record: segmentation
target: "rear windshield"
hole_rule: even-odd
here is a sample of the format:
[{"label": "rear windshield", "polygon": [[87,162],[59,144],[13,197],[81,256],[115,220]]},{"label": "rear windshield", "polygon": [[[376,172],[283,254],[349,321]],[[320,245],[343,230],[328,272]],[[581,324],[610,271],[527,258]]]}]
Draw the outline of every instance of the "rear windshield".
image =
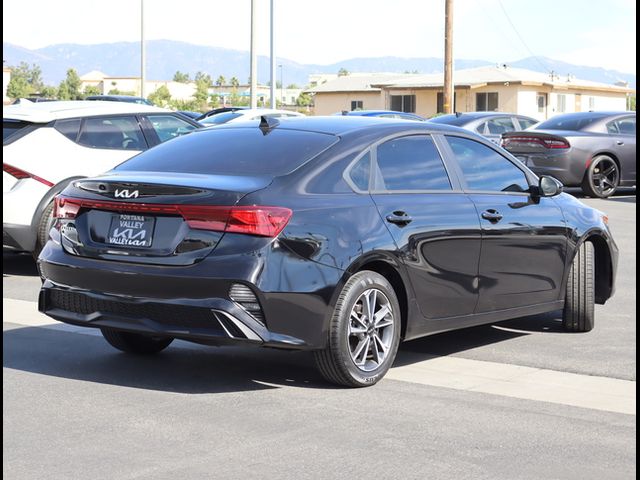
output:
[{"label": "rear windshield", "polygon": [[584,130],[592,124],[600,120],[603,117],[597,116],[571,115],[565,116],[561,115],[538,124],[535,128],[537,130],[562,130],[577,131]]},{"label": "rear windshield", "polygon": [[204,174],[260,175],[280,176],[291,172],[337,141],[337,136],[319,133],[275,128],[265,135],[257,126],[249,128],[225,128],[197,131],[162,144],[138,155],[116,167],[116,171],[159,171]]},{"label": "rear windshield", "polygon": [[222,112],[224,113],[219,113],[208,117],[200,121],[200,123],[209,124],[222,124],[228,122],[233,119],[242,116],[242,113],[238,112]]},{"label": "rear windshield", "polygon": [[454,114],[449,114],[447,115],[443,115],[429,119],[429,121],[435,123],[451,125],[455,126],[459,126],[463,125],[469,121],[469,117],[458,116]]},{"label": "rear windshield", "polygon": [[12,136],[24,128],[32,124],[31,123],[17,120],[3,119],[3,142],[5,142],[8,138]]}]

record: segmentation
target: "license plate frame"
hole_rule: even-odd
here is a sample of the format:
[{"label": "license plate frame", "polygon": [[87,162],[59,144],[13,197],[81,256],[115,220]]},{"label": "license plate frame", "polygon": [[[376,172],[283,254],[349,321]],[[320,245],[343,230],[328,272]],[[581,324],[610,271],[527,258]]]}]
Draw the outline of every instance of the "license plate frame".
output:
[{"label": "license plate frame", "polygon": [[146,249],[152,247],[156,218],[147,216],[127,214],[116,214],[112,215],[108,232],[106,243],[111,246],[131,248],[139,248]]}]

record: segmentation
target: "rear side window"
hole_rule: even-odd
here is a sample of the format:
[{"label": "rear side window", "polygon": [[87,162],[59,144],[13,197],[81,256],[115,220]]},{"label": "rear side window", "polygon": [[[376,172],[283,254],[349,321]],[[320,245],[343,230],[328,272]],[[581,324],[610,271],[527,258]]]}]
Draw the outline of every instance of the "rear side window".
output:
[{"label": "rear side window", "polygon": [[526,118],[518,117],[518,121],[522,130],[526,129],[538,123],[536,120]]},{"label": "rear side window", "polygon": [[66,119],[64,120],[57,120],[55,123],[54,128],[70,140],[76,143],[79,132],[81,124],[81,119]]},{"label": "rear side window", "polygon": [[447,190],[451,190],[451,184],[439,153],[431,137],[426,135],[414,135],[390,140],[378,146],[376,155],[377,161],[376,181],[375,190],[383,189],[393,191]]},{"label": "rear side window", "polygon": [[530,189],[524,172],[507,159],[492,149],[478,142],[466,138],[447,136],[447,140],[463,173],[464,178],[470,190],[493,192],[525,192]]},{"label": "rear side window", "polygon": [[30,122],[20,121],[19,120],[3,119],[3,143],[26,127],[32,125]]},{"label": "rear side window", "polygon": [[200,130],[155,147],[118,166],[115,170],[140,171],[160,171],[202,174],[258,175],[280,176],[291,172],[336,142],[337,138],[333,135],[303,131],[281,129],[275,128],[265,135],[257,126],[249,128],[228,128]]},{"label": "rear side window", "polygon": [[123,116],[119,117],[98,117],[85,119],[78,141],[79,144],[90,147],[111,149],[134,150],[143,150],[147,148],[146,142],[139,126],[136,118],[132,116]]},{"label": "rear side window", "polygon": [[349,172],[349,176],[352,182],[359,190],[366,191],[369,189],[370,167],[371,154],[368,152],[358,160],[351,168]]},{"label": "rear side window", "polygon": [[159,138],[160,142],[164,142],[173,138],[175,138],[191,131],[197,128],[187,122],[172,115],[149,115],[148,119]]}]

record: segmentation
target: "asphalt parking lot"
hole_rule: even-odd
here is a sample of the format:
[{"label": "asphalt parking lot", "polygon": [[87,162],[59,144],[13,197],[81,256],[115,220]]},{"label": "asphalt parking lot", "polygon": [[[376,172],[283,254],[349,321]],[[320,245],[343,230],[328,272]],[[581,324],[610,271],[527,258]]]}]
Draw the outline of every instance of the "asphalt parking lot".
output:
[{"label": "asphalt parking lot", "polygon": [[523,479],[546,478],[635,478],[636,417],[635,412],[636,346],[636,200],[634,188],[606,200],[583,200],[607,213],[621,253],[616,296],[605,305],[596,307],[596,330],[586,334],[563,334],[559,313],[540,315],[405,342],[388,377],[375,387],[354,390],[334,388],[321,380],[308,353],[249,349],[205,347],[179,342],[155,358],[130,357],[112,350],[95,332],[58,324],[38,314],[36,302],[40,281],[30,256],[3,254],[3,475],[10,479],[137,478],[430,478]]}]

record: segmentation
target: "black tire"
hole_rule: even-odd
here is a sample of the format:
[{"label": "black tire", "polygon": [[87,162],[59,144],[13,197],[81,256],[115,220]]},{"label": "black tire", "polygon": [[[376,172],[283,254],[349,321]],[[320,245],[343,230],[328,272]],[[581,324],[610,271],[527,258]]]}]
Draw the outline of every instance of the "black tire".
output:
[{"label": "black tire", "polygon": [[134,333],[126,332],[110,328],[101,328],[102,335],[110,345],[117,349],[127,353],[140,354],[154,354],[163,350],[170,345],[174,339],[169,337],[155,337]]},{"label": "black tire", "polygon": [[[401,329],[401,312],[397,297],[390,283],[380,274],[370,271],[361,271],[351,277],[345,285],[338,299],[330,322],[328,344],[326,348],[315,352],[316,364],[323,377],[329,382],[343,386],[356,387],[370,386],[378,382],[386,373],[394,361],[399,344]],[[361,338],[356,337],[352,330],[355,324],[352,318],[352,310],[362,307],[363,303],[359,303],[362,297],[375,290],[375,297],[384,305],[378,312],[387,307],[389,311],[383,318],[391,321],[393,327],[389,333],[386,326],[376,329],[373,324],[366,333],[359,334]],[[359,367],[352,357],[352,350],[357,349],[361,342],[366,341],[368,336],[368,342],[363,350],[363,365]],[[387,347],[386,351],[378,347],[383,336]],[[370,352],[373,360],[367,360]],[[378,360],[381,352],[383,356],[382,360]],[[379,292],[383,294],[378,298]],[[368,363],[369,369],[365,370]]]},{"label": "black tire", "polygon": [[597,155],[592,161],[584,176],[581,187],[586,196],[601,198],[606,198],[615,193],[620,181],[620,169],[616,161],[607,155]]},{"label": "black tire", "polygon": [[53,225],[53,213],[54,203],[52,200],[43,211],[39,221],[36,236],[36,241],[35,248],[33,252],[33,257],[37,260],[39,254],[49,239],[49,232]]},{"label": "black tire", "polygon": [[563,326],[566,331],[571,332],[586,332],[591,331],[594,327],[594,293],[595,287],[594,283],[595,279],[594,270],[594,253],[593,244],[589,242],[585,242],[579,248],[573,261],[567,283],[564,311],[563,312]]}]

